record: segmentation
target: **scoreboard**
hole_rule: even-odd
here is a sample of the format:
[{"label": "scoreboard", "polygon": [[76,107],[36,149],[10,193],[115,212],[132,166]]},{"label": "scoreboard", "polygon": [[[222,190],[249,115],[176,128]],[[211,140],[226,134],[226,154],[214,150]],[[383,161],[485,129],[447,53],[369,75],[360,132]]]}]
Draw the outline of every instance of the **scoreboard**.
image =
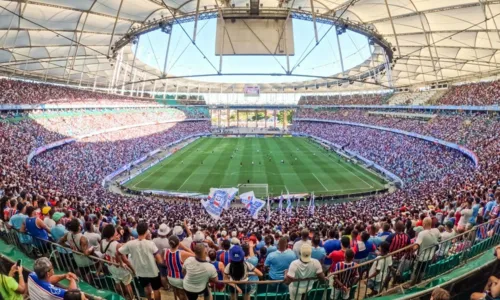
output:
[{"label": "scoreboard", "polygon": [[246,85],[244,88],[244,96],[247,97],[259,97],[260,95],[260,87],[256,85]]}]

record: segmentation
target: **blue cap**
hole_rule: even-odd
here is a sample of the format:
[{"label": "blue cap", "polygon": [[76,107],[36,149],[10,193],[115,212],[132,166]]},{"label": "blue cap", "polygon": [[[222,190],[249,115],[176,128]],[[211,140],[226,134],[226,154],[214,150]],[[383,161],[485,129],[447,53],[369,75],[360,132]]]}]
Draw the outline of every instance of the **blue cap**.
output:
[{"label": "blue cap", "polygon": [[242,246],[236,245],[229,249],[230,261],[239,262],[243,261],[245,256],[244,252],[241,247]]}]

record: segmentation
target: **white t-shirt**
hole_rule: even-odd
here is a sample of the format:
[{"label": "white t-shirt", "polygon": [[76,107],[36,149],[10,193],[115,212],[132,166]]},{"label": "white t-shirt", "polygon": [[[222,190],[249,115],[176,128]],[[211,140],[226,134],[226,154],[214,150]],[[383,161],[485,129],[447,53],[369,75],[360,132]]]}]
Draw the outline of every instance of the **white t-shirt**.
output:
[{"label": "white t-shirt", "polygon": [[303,244],[304,245],[306,243],[310,245],[311,245],[311,241],[309,240],[308,239],[305,243],[303,240],[299,240],[301,241],[296,242],[293,247],[293,250],[297,257],[300,258],[300,250]]},{"label": "white t-shirt", "polygon": [[137,276],[142,277],[153,278],[158,276],[159,270],[157,266],[155,258],[155,254],[158,253],[158,249],[152,241],[148,240],[133,240],[126,243],[120,248],[119,247],[119,252],[126,255],[130,255],[129,258]]},{"label": "white t-shirt", "polygon": [[[303,262],[299,259],[293,261],[288,269],[287,276],[291,278],[296,279],[312,278],[318,276],[316,275],[323,272],[322,267],[320,262],[316,259],[311,258],[311,260],[308,264]],[[304,281],[299,282],[292,282],[291,287],[299,289],[298,293],[304,293],[309,290],[311,290],[313,286],[312,282]]]},{"label": "white t-shirt", "polygon": [[166,249],[170,249],[170,244],[169,246],[168,238],[164,237],[158,237],[151,240],[154,242],[162,256],[163,258],[164,250]]},{"label": "white t-shirt", "polygon": [[85,232],[83,235],[87,238],[89,245],[93,247],[98,248],[101,238],[100,234],[92,232]]},{"label": "white t-shirt", "polygon": [[458,221],[458,226],[463,227],[465,227],[469,221],[473,213],[473,210],[471,209],[467,209],[467,208],[460,211],[461,216],[459,222]]},{"label": "white t-shirt", "polygon": [[198,261],[195,257],[189,257],[184,261],[183,268],[186,272],[186,274],[183,280],[183,286],[186,291],[194,293],[201,292],[206,288],[209,279],[213,278],[217,278],[217,271],[211,263],[207,262],[202,262]]},{"label": "white t-shirt", "polygon": [[386,257],[387,258],[380,259],[374,262],[371,267],[369,271],[369,277],[377,272],[375,271],[379,271],[379,273],[375,276],[374,280],[377,282],[382,282],[387,276],[389,271],[389,267],[393,264],[391,255]]},{"label": "white t-shirt", "polygon": [[[246,267],[245,266],[245,271],[243,277],[238,281],[248,281],[248,277],[250,272],[254,272],[253,271],[255,268],[255,266],[246,261],[244,263]],[[230,267],[231,263],[229,263],[229,264],[225,266],[224,273],[229,276],[229,277],[232,281],[236,281],[235,279],[230,276]]]},{"label": "white t-shirt", "polygon": [[191,245],[193,241],[192,237],[185,237],[181,242],[186,248],[191,249]]},{"label": "white t-shirt", "polygon": [[437,245],[438,241],[436,235],[431,232],[431,230],[423,230],[418,234],[416,242],[419,246],[419,255],[418,260],[421,261],[426,261],[431,260],[434,256],[436,247],[430,247]]},{"label": "white t-shirt", "polygon": [[56,226],[56,222],[50,218],[49,217],[45,217],[44,220],[44,224],[50,229],[54,228]]}]

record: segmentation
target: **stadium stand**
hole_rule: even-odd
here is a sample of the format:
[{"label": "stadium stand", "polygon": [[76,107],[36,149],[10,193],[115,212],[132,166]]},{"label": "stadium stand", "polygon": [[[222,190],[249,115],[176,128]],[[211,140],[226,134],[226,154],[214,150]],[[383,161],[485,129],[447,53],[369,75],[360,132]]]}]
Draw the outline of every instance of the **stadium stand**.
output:
[{"label": "stadium stand", "polygon": [[298,105],[382,105],[387,104],[388,99],[392,96],[392,93],[388,93],[384,94],[366,94],[338,95],[330,95],[326,96],[322,95],[302,96],[299,100]]},{"label": "stadium stand", "polygon": [[95,104],[118,105],[122,104],[130,105],[134,104],[139,105],[158,105],[151,99],[142,99],[113,94],[95,92],[57,85],[19,80],[4,79],[0,79],[0,104],[89,104]]},{"label": "stadium stand", "polygon": [[498,105],[500,102],[500,81],[495,81],[474,83],[452,86],[450,90],[443,96],[437,100],[437,104],[442,105],[473,105],[477,106],[494,105]]}]

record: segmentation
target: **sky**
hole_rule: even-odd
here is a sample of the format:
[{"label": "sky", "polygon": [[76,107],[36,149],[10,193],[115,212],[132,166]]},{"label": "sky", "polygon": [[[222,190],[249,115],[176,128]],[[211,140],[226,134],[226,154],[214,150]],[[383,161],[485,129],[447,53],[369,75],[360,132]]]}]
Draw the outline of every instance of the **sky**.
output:
[{"label": "sky", "polygon": [[[167,64],[167,74],[179,76],[209,74],[215,74],[219,66],[219,56],[215,56],[215,46],[217,19],[198,21],[196,44],[202,53],[193,45],[187,34],[192,37],[194,26],[194,22],[174,24]],[[291,70],[295,66],[293,74],[315,76],[329,76],[342,72],[335,31],[335,27],[325,24],[317,24],[319,40],[324,37],[320,43],[315,47],[313,22],[293,19],[293,27],[295,55],[289,57]],[[284,73],[286,68],[286,56],[232,56],[224,55],[222,73]],[[153,67],[163,70],[166,49],[169,35],[158,30],[141,36],[137,58]],[[348,30],[339,37],[344,65],[344,69],[347,70],[361,63],[370,57],[371,51],[367,37]],[[216,75],[208,77],[197,77],[196,80],[213,82],[248,83],[265,83],[292,82],[316,79],[302,76],[239,76]],[[304,59],[305,55],[313,49],[311,53]],[[303,59],[300,65],[296,65]]]}]

